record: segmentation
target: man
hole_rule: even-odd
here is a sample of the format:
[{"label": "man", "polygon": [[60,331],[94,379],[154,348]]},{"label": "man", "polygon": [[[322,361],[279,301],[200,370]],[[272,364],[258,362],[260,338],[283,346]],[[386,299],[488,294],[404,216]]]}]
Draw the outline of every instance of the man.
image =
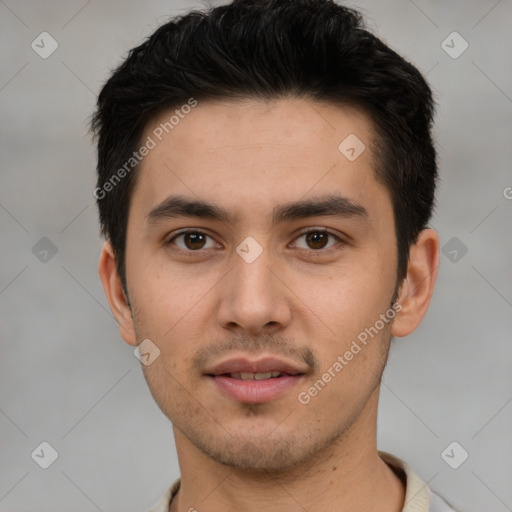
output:
[{"label": "man", "polygon": [[431,91],[418,70],[365,30],[359,13],[326,0],[242,0],[201,13],[195,11],[161,26],[147,41],[133,50],[102,89],[92,125],[98,137],[98,183],[95,191],[105,243],[99,265],[100,276],[124,341],[138,347],[144,374],[156,403],[172,422],[182,478],[169,487],[154,511],[321,511],[438,512],[454,510],[426,486],[406,463],[376,449],[376,424],[379,388],[392,337],[406,336],[417,328],[427,311],[433,293],[439,260],[439,238],[429,225],[437,176],[436,156],[430,133],[434,108]]}]

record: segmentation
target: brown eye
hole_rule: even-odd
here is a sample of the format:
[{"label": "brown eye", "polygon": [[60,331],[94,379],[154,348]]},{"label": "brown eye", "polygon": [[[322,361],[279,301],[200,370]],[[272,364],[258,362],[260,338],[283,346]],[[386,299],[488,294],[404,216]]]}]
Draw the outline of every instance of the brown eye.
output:
[{"label": "brown eye", "polygon": [[202,249],[207,249],[216,247],[217,245],[211,236],[199,231],[187,231],[178,234],[168,241],[168,245],[176,245],[180,249],[187,251],[199,251]]},{"label": "brown eye", "polygon": [[325,230],[309,230],[311,231],[305,232],[298,236],[294,245],[297,248],[316,251],[320,251],[324,249],[328,249],[342,240],[339,237]]},{"label": "brown eye", "polygon": [[312,249],[321,249],[325,247],[328,242],[329,234],[324,232],[310,232],[306,234],[306,241]]},{"label": "brown eye", "polygon": [[206,239],[206,235],[199,233],[186,233],[184,236],[184,242],[187,248],[191,250],[195,250],[203,248],[205,244]]}]

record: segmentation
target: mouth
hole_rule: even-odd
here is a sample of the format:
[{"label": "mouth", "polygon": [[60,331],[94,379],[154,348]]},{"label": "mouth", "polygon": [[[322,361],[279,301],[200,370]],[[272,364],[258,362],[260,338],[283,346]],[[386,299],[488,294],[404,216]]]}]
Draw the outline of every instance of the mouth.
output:
[{"label": "mouth", "polygon": [[254,361],[243,358],[238,358],[225,361],[206,371],[205,376],[211,380],[218,392],[236,401],[244,403],[263,403],[273,401],[287,393],[301,381],[306,373],[307,369],[289,362],[274,358],[267,358]]},{"label": "mouth", "polygon": [[234,379],[245,380],[243,381],[252,380],[259,380],[257,381],[271,379],[280,377],[288,374],[277,371],[270,371],[268,372],[261,372],[257,373],[247,372],[235,372],[228,374],[223,375]]}]

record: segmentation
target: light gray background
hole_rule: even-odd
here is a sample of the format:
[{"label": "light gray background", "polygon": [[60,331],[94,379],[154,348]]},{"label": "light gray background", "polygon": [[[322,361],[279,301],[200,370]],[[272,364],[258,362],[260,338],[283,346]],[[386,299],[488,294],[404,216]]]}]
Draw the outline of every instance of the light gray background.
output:
[{"label": "light gray background", "polygon": [[[2,184],[0,191],[1,253],[0,298],[2,342],[0,364],[0,511],[140,511],[148,508],[179,473],[170,424],[153,402],[131,348],[122,342],[105,300],[96,269],[101,245],[94,202],[95,154],[86,126],[101,85],[126,52],[171,16],[204,4],[190,1],[72,1],[0,0],[2,69],[0,81]],[[441,177],[438,206],[432,225],[439,231],[443,246],[454,236],[469,249],[456,263],[443,254],[437,290],[428,316],[414,335],[395,341],[382,389],[378,436],[380,447],[406,459],[425,481],[463,511],[503,512],[512,510],[512,305],[511,238],[512,197],[511,152],[512,92],[511,0],[398,1],[363,0],[350,3],[364,10],[371,26],[385,41],[416,64],[428,77],[439,103],[436,131]],[[53,465],[44,471],[29,456],[42,441],[48,441],[60,455]],[[29,45],[43,31],[49,32],[60,46],[48,59],[41,59]],[[454,440],[470,454],[458,469],[451,469],[439,455]],[[458,59],[450,58],[440,44],[454,30],[470,44]],[[48,237],[57,247],[56,255],[42,263],[31,250],[42,237]]]}]

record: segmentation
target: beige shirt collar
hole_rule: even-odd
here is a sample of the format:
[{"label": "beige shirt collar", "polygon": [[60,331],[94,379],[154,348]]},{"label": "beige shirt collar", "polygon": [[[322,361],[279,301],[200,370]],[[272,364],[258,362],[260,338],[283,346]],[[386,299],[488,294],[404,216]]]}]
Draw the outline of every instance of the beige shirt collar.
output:
[{"label": "beige shirt collar", "polygon": [[[401,512],[441,512],[454,510],[449,507],[443,508],[431,508],[431,492],[428,486],[421,480],[407,463],[400,459],[386,452],[379,451],[379,456],[390,466],[396,471],[405,475],[406,486],[406,490],[404,506]],[[177,493],[179,489],[181,480],[177,479],[166,491],[159,501],[149,512],[168,512],[171,501]]]}]

